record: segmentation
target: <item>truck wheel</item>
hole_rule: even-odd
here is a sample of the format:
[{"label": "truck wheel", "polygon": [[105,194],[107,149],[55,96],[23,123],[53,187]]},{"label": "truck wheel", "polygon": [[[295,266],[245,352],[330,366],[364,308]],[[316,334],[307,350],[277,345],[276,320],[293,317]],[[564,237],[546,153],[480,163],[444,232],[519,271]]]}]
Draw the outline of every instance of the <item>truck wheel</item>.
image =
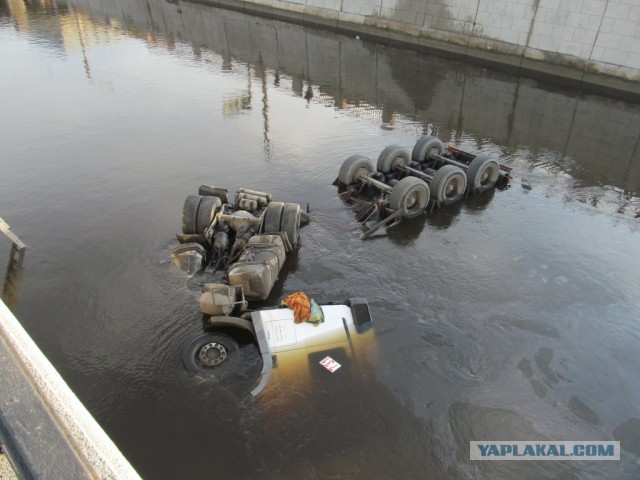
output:
[{"label": "truck wheel", "polygon": [[391,209],[402,211],[402,216],[407,219],[416,217],[422,214],[428,203],[430,192],[427,183],[416,177],[405,177],[399,181],[391,193],[390,198],[389,205]]},{"label": "truck wheel", "polygon": [[234,354],[238,349],[238,344],[234,339],[227,335],[222,333],[213,333],[209,332],[204,334],[200,335],[189,342],[183,353],[183,362],[186,369],[193,373],[197,373],[211,371],[215,369],[221,369],[233,360]]},{"label": "truck wheel", "polygon": [[264,214],[263,223],[263,232],[268,234],[280,232],[281,219],[285,203],[279,202],[270,202],[267,207]]},{"label": "truck wheel", "polygon": [[467,183],[467,179],[464,171],[460,168],[453,165],[445,165],[436,171],[430,183],[431,195],[440,205],[449,205],[459,200],[464,195]]},{"label": "truck wheel", "polygon": [[441,154],[444,150],[444,145],[437,137],[431,136],[423,136],[418,141],[413,148],[411,157],[413,161],[423,162],[427,161],[432,154]]},{"label": "truck wheel", "polygon": [[203,197],[199,195],[189,195],[186,199],[183,207],[182,226],[182,230],[184,234],[198,234],[197,227],[198,213],[199,207]]},{"label": "truck wheel", "polygon": [[301,220],[300,205],[295,203],[285,203],[282,213],[280,229],[286,233],[293,250],[297,245],[299,236],[300,218]]},{"label": "truck wheel", "polygon": [[500,168],[498,162],[491,159],[487,153],[481,153],[472,160],[466,172],[467,181],[471,189],[474,193],[479,193],[493,188],[497,182],[500,172]]},{"label": "truck wheel", "polygon": [[220,198],[213,196],[206,196],[202,198],[198,211],[197,220],[197,233],[204,233],[207,228],[211,225],[217,211],[222,205]]},{"label": "truck wheel", "polygon": [[340,169],[338,178],[341,183],[348,185],[358,181],[360,176],[364,174],[369,174],[373,172],[373,168],[369,159],[366,157],[359,155],[353,155],[345,160]]},{"label": "truck wheel", "polygon": [[377,170],[383,173],[389,173],[394,171],[399,167],[408,165],[410,161],[410,155],[408,151],[402,147],[396,144],[392,144],[385,148],[380,155],[377,162]]},{"label": "truck wheel", "polygon": [[228,190],[225,188],[207,185],[201,185],[198,190],[198,194],[204,196],[214,196],[219,198],[222,203],[228,203]]}]

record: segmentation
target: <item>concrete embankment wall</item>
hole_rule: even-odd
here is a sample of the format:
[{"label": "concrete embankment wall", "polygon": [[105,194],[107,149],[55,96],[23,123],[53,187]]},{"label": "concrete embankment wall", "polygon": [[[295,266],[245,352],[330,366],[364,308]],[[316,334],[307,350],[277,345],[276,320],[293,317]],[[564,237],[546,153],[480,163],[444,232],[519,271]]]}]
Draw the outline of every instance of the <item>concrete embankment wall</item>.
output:
[{"label": "concrete embankment wall", "polygon": [[503,64],[517,70],[568,78],[575,82],[633,91],[640,90],[636,82],[640,81],[640,2],[636,0],[200,0],[206,3],[299,22],[355,32],[367,38],[383,38],[427,49],[435,49]]}]

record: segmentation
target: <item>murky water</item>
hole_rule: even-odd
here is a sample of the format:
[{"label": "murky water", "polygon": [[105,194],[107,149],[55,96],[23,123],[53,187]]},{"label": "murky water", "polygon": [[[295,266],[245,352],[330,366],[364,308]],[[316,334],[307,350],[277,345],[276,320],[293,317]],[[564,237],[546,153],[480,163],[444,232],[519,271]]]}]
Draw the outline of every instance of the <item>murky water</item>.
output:
[{"label": "murky water", "polygon": [[[0,161],[0,214],[28,246],[23,272],[5,281],[3,298],[138,471],[146,478],[597,478],[639,478],[639,407],[640,229],[640,105],[589,95],[474,65],[190,3],[78,0],[56,3],[4,0],[0,5],[0,75],[2,150]],[[378,336],[357,369],[344,375],[313,377],[305,384],[281,385],[257,402],[242,400],[233,388],[190,378],[181,365],[180,346],[202,329],[197,301],[201,276],[189,278],[169,264],[169,252],[180,225],[182,202],[201,183],[262,189],[283,200],[311,204],[314,222],[301,231],[301,250],[289,259],[271,302],[299,289],[326,301],[358,296],[369,298]],[[410,148],[426,132],[473,152],[488,151],[513,168],[511,188],[462,202],[362,242],[353,212],[338,199],[332,183],[344,158],[357,152],[375,158],[385,146],[397,142]],[[469,440],[607,440],[622,439],[621,462],[469,462]],[[8,241],[1,240],[0,261],[8,260]]]}]

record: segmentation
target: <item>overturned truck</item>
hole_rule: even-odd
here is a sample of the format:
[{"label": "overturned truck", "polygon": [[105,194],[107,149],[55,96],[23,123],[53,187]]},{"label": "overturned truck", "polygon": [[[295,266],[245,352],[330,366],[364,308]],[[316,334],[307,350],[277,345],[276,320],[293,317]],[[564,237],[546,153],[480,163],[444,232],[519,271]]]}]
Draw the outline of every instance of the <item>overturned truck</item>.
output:
[{"label": "overturned truck", "polygon": [[184,202],[182,220],[182,233],[176,236],[180,244],[172,249],[172,262],[188,273],[194,273],[201,270],[223,271],[229,286],[241,288],[243,297],[249,300],[265,300],[277,280],[287,255],[298,246],[300,225],[309,221],[308,213],[302,211],[299,204],[273,201],[271,194],[243,188],[239,189],[234,198],[230,201],[227,189],[202,184],[197,195],[189,195]]},{"label": "overturned truck", "polygon": [[[264,389],[271,378],[277,377],[274,383],[302,381],[319,368],[332,372],[355,363],[356,347],[361,353],[373,339],[371,316],[366,299],[353,298],[342,304],[332,304],[320,306],[322,320],[314,324],[298,321],[291,309],[279,307],[249,310],[249,301],[261,301],[267,299],[289,252],[298,247],[300,226],[310,221],[308,212],[303,212],[299,204],[277,202],[267,193],[241,188],[231,201],[226,189],[202,184],[197,195],[188,195],[183,207],[182,233],[177,235],[180,244],[172,249],[172,261],[189,274],[204,270],[224,273],[223,282],[203,284],[199,302],[205,332],[187,341],[182,353],[183,366],[191,373],[222,382],[244,383],[238,380],[249,378],[248,393],[257,397]],[[254,379],[238,359],[244,348],[257,348],[261,362],[260,370]]]},{"label": "overturned truck", "polygon": [[461,200],[465,194],[479,194],[498,186],[506,185],[510,179],[511,168],[497,162],[486,153],[475,155],[445,144],[437,138],[432,136],[424,136],[417,141],[411,152],[396,144],[386,147],[379,155],[375,169],[367,157],[353,154],[342,163],[336,183],[341,189],[340,198],[365,206],[364,223],[377,213],[380,220],[361,235],[366,238],[385,225],[393,226],[405,219],[414,218],[432,209],[452,204]]}]

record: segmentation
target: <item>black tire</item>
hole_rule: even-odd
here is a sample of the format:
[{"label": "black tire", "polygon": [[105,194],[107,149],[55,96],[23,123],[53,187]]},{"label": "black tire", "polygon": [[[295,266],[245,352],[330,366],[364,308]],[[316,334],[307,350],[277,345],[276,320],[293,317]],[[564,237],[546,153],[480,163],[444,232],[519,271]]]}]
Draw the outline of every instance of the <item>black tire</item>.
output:
[{"label": "black tire", "polygon": [[280,232],[280,228],[282,215],[285,204],[281,202],[270,202],[265,211],[263,221],[263,232],[268,234]]},{"label": "black tire", "polygon": [[207,185],[201,185],[198,190],[198,194],[204,196],[215,196],[219,198],[222,203],[228,203],[228,190],[224,188]]},{"label": "black tire", "polygon": [[385,148],[378,157],[377,166],[377,170],[386,174],[395,171],[400,166],[404,166],[408,165],[411,159],[408,151],[399,145],[393,144]]},{"label": "black tire", "polygon": [[213,196],[206,196],[202,198],[199,206],[197,218],[197,233],[203,234],[211,224],[217,211],[222,205],[220,198]]},{"label": "black tire", "polygon": [[466,190],[467,180],[465,173],[462,169],[453,165],[445,165],[436,171],[430,183],[431,196],[441,205],[448,205],[456,202],[462,198]]},{"label": "black tire", "polygon": [[199,195],[189,195],[186,199],[183,207],[182,226],[182,230],[184,234],[195,234],[199,233],[197,230],[198,210],[203,197]]},{"label": "black tire", "polygon": [[295,203],[285,203],[284,206],[281,218],[281,231],[286,233],[293,250],[297,246],[299,237],[299,232],[301,216],[301,212],[300,205]]},{"label": "black tire", "polygon": [[373,168],[369,159],[366,157],[359,155],[353,155],[346,159],[341,166],[338,177],[340,182],[346,185],[349,185],[355,182],[361,174],[369,174],[373,172]]},{"label": "black tire", "polygon": [[233,362],[234,352],[238,351],[239,345],[232,337],[222,333],[217,333],[207,332],[196,337],[188,343],[183,353],[183,363],[186,369],[192,373],[198,373],[218,371],[226,368]]},{"label": "black tire", "polygon": [[497,182],[500,174],[500,167],[497,161],[491,159],[488,153],[481,153],[473,159],[470,163],[466,173],[467,178],[467,182],[471,190],[475,193],[479,193],[493,188]]},{"label": "black tire", "polygon": [[405,177],[399,181],[393,190],[390,196],[389,207],[394,210],[400,210],[403,217],[407,219],[416,217],[423,213],[428,203],[430,193],[429,188],[426,182],[416,177]]},{"label": "black tire", "polygon": [[434,153],[441,154],[444,150],[444,145],[437,137],[431,136],[423,136],[418,141],[413,148],[411,156],[412,160],[420,162],[424,162],[428,160],[430,155]]}]

